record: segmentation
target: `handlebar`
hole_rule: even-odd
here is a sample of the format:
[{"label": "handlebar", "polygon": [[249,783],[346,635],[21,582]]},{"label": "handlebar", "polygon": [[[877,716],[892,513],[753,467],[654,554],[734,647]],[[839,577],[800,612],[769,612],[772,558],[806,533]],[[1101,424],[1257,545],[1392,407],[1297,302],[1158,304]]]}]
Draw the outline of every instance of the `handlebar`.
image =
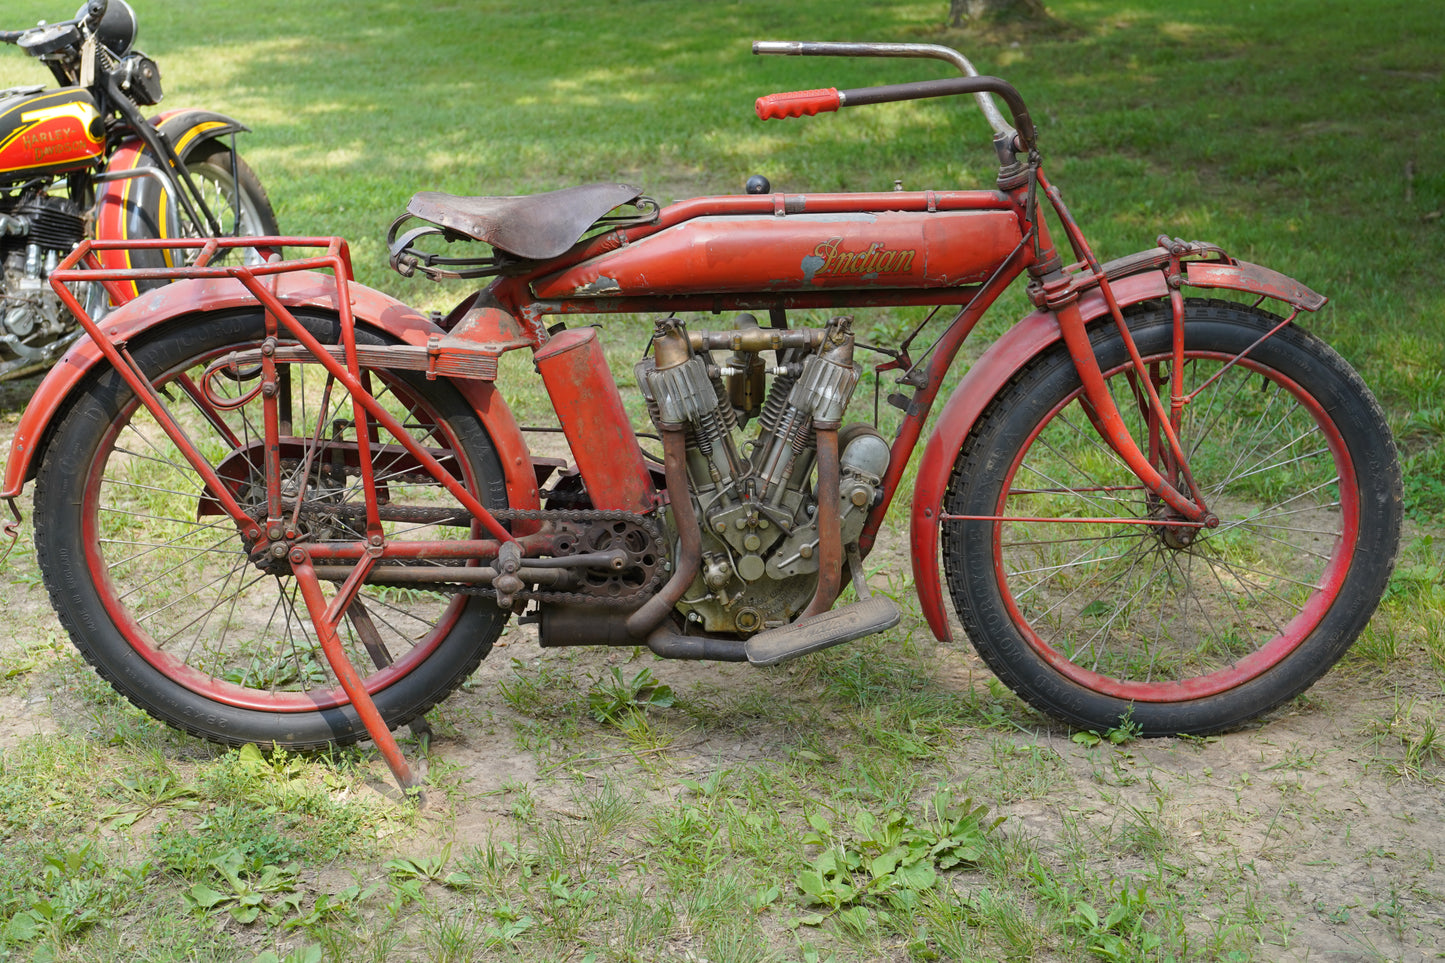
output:
[{"label": "handlebar", "polygon": [[73,19],[45,24],[23,30],[13,31],[0,31],[0,43],[16,44],[23,37],[33,31],[46,29],[53,30],[70,26],[84,27],[86,34],[93,33],[98,27],[108,8],[109,0],[88,0]]},{"label": "handlebar", "polygon": [[78,13],[77,21],[83,19],[88,32],[93,32],[97,29],[107,10],[109,0],[89,0],[84,8],[83,16]]},{"label": "handlebar", "polygon": [[[755,55],[922,58],[943,60],[958,68],[965,77],[839,91],[833,90],[792,92],[769,95],[758,100],[756,107],[759,117],[765,120],[835,110],[842,107],[973,93],[982,111],[996,134],[1017,134],[1022,148],[1030,151],[1036,144],[1036,131],[1022,97],[1014,87],[1000,78],[982,76],[965,56],[952,48],[934,44],[757,41],[752,48]],[[1004,99],[1013,116],[1011,125],[991,98],[995,94]]]}]

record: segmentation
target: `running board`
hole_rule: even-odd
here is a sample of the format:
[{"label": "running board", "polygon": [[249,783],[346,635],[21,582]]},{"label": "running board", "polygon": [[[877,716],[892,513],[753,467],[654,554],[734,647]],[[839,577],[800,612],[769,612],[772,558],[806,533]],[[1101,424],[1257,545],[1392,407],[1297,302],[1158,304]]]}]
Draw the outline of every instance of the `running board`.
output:
[{"label": "running board", "polygon": [[857,602],[781,627],[764,631],[750,638],[744,646],[748,662],[756,666],[772,666],[806,654],[886,630],[900,622],[900,612],[893,600],[877,594],[869,599]]}]

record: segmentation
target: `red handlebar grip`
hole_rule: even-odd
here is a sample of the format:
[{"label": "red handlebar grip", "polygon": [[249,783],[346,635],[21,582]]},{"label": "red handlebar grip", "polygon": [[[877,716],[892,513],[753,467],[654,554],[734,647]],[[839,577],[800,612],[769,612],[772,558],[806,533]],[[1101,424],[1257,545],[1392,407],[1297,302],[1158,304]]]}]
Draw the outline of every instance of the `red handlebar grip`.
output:
[{"label": "red handlebar grip", "polygon": [[837,111],[841,105],[841,99],[836,88],[803,91],[787,92],[768,95],[758,98],[755,105],[757,114],[761,120],[788,118],[825,112]]}]

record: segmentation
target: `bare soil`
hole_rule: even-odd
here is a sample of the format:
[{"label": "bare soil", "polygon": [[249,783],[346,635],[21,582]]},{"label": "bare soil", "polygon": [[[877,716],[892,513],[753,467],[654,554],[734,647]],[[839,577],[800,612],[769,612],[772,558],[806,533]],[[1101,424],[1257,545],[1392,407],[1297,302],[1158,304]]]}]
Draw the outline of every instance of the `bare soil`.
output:
[{"label": "bare soil", "polygon": [[[948,754],[928,761],[930,778],[962,786],[1006,820],[1001,831],[1059,859],[1083,859],[1102,876],[1123,881],[1155,876],[1163,863],[1177,890],[1193,901],[1191,927],[1204,934],[1223,916],[1255,919],[1263,942],[1258,958],[1285,960],[1424,960],[1445,958],[1445,799],[1439,753],[1412,760],[1407,752],[1443,706],[1439,682],[1413,677],[1403,657],[1389,674],[1350,658],[1300,699],[1251,728],[1214,738],[1083,745],[1069,732],[1010,702],[1005,708],[1013,727],[986,727],[961,719]],[[514,828],[516,787],[526,785],[539,810],[566,814],[575,804],[577,784],[613,778],[635,785],[640,797],[666,801],[680,794],[679,778],[702,778],[714,770],[788,759],[802,725],[822,744],[846,745],[851,730],[817,695],[806,660],[776,669],[639,660],[673,688],[682,704],[708,707],[704,714],[660,716],[671,738],[654,756],[666,764],[660,778],[647,753],[609,733],[584,735],[589,750],[577,757],[522,747],[519,733],[529,722],[503,698],[496,684],[514,672],[511,659],[552,667],[582,692],[633,650],[543,651],[525,629],[512,628],[469,684],[433,714],[437,734],[428,763],[445,791],[432,791],[424,826],[435,845],[478,843]],[[0,634],[0,751],[57,730],[87,732],[104,745],[106,716],[65,686],[78,673],[36,573],[28,491],[21,540],[0,570],[0,592],[7,631]],[[920,647],[934,653],[928,685],[1010,700],[988,686],[990,675],[970,650],[924,644],[927,629],[914,617],[911,630]],[[6,450],[20,411],[36,379],[0,386],[0,450]],[[750,713],[745,706],[811,699],[815,706],[797,723]],[[377,766],[375,792],[396,794]]]}]

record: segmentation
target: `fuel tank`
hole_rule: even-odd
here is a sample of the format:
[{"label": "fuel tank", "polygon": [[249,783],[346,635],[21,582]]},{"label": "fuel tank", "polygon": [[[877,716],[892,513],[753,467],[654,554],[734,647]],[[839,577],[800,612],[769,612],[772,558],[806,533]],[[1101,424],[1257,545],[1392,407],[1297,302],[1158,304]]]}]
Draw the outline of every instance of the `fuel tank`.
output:
[{"label": "fuel tank", "polygon": [[953,211],[887,211],[830,213],[711,215],[695,217],[533,282],[533,293],[541,300],[684,294],[814,291],[824,289],[927,289],[973,284],[985,281],[1021,241],[1018,217],[1009,210],[957,210]]},{"label": "fuel tank", "polygon": [[0,93],[0,183],[17,181],[39,175],[56,174],[89,166],[103,154],[105,145],[104,126],[94,98],[86,88],[72,87],[36,93]]}]

